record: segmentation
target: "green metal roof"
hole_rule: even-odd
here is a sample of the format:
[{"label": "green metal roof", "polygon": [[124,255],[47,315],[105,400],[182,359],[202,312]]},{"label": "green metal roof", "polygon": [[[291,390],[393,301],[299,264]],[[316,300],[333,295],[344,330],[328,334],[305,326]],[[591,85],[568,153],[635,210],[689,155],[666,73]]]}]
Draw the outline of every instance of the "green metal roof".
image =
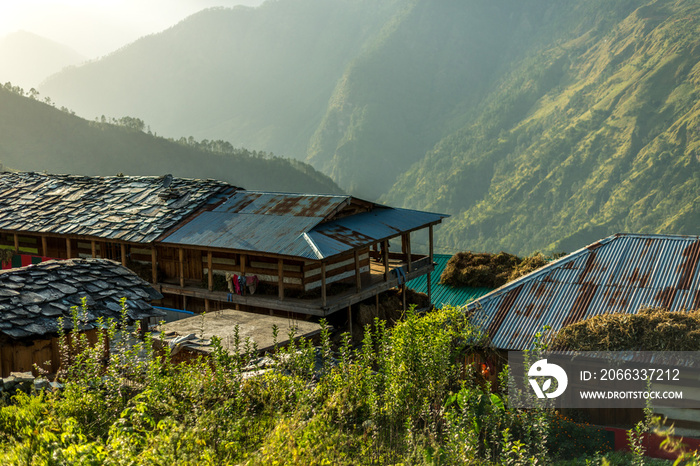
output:
[{"label": "green metal roof", "polygon": [[[462,306],[492,291],[492,288],[478,287],[453,287],[448,285],[440,284],[440,277],[448,262],[452,256],[445,254],[434,254],[433,259],[434,265],[434,270],[431,275],[431,283],[432,301],[438,309],[445,305]],[[408,287],[418,292],[427,293],[427,275],[423,275],[407,282]]]}]

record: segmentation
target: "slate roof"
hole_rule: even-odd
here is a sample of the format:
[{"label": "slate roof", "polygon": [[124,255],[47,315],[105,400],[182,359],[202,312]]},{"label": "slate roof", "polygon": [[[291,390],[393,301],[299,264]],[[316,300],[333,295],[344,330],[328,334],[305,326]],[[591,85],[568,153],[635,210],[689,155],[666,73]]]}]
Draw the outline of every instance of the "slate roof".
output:
[{"label": "slate roof", "polygon": [[218,202],[224,193],[233,193],[236,188],[226,183],[213,180],[201,180],[164,177],[131,176],[127,177],[94,177],[71,175],[50,175],[35,173],[0,173],[0,229],[26,232],[83,235],[118,240],[147,243],[157,238],[208,202]]},{"label": "slate roof", "polygon": [[[478,287],[455,287],[440,283],[440,278],[448,262],[452,255],[446,254],[434,254],[433,259],[434,265],[434,269],[431,275],[431,297],[433,302],[437,308],[441,308],[445,305],[449,305],[458,307],[463,306],[476,299],[492,291],[494,288]],[[427,285],[428,275],[426,274],[415,278],[407,282],[407,286],[415,291],[427,294]]]},{"label": "slate roof", "polygon": [[572,253],[506,285],[474,301],[467,309],[475,310],[475,321],[487,331],[494,346],[501,349],[521,350],[531,348],[535,334],[548,324],[554,332],[572,323],[602,314],[617,313],[633,314],[643,307],[660,307],[675,311],[700,309],[700,236],[627,234],[616,234]]},{"label": "slate roof", "polygon": [[163,239],[162,243],[171,244],[210,247],[269,253],[318,260],[339,254],[439,222],[447,215],[388,207],[359,200],[368,205],[372,210],[338,218],[333,216],[354,199],[350,196],[307,195],[248,191],[239,191],[226,201],[210,211],[202,212],[195,218]]},{"label": "slate roof", "polygon": [[49,261],[16,269],[0,271],[0,334],[17,339],[36,337],[57,331],[57,318],[63,316],[66,324],[70,324],[70,307],[80,305],[81,297],[87,297],[88,309],[87,315],[81,317],[85,322],[83,329],[90,329],[99,316],[118,319],[121,314],[120,298],[127,297],[128,316],[134,320],[140,320],[153,316],[162,316],[163,312],[152,308],[149,301],[161,299],[162,295],[135,274],[118,263],[107,259],[71,259],[56,261]]}]

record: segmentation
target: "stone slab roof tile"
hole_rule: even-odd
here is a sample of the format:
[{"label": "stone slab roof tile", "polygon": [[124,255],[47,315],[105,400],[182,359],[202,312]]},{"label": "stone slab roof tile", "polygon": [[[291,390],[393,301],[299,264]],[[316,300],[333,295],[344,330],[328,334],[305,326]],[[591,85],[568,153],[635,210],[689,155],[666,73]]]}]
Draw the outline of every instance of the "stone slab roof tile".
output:
[{"label": "stone slab roof tile", "polygon": [[[37,337],[57,331],[57,317],[64,316],[64,326],[71,327],[71,307],[80,304],[83,297],[87,297],[88,313],[80,315],[81,321],[80,328],[91,328],[98,317],[119,319],[121,311],[120,298],[127,297],[128,316],[134,321],[153,316],[163,316],[164,312],[154,309],[150,304],[151,300],[161,299],[162,295],[143,280],[117,262],[105,259],[71,259],[63,261],[49,261],[21,268],[0,271],[0,334],[16,339]],[[15,288],[21,284],[20,292]]]},{"label": "stone slab roof tile", "polygon": [[35,173],[0,173],[0,229],[42,233],[71,234],[146,243],[154,240],[218,195],[233,193],[237,188],[221,181],[158,177],[93,177],[73,175],[50,175]]}]

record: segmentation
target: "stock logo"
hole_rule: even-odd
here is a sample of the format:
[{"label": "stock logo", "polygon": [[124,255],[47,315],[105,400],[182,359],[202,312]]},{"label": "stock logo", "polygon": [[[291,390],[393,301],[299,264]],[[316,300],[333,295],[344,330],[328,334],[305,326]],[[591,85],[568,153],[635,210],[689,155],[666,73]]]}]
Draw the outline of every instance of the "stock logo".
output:
[{"label": "stock logo", "polygon": [[[528,371],[529,381],[538,398],[555,398],[561,395],[565,390],[568,384],[568,378],[566,373],[559,365],[547,363],[547,359],[541,359],[533,364]],[[548,391],[552,386],[552,379],[557,380],[557,386],[556,390],[550,393]],[[534,377],[548,377],[544,381],[541,387]]]}]

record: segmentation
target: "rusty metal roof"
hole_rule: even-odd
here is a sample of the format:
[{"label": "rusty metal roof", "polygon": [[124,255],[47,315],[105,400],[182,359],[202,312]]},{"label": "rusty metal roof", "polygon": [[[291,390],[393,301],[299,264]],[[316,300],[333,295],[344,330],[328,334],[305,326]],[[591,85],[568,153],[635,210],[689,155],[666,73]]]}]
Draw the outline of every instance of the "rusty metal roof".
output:
[{"label": "rusty metal roof", "polygon": [[71,307],[80,305],[82,297],[87,297],[88,311],[80,316],[84,329],[91,327],[99,317],[119,319],[121,312],[120,298],[127,298],[128,315],[133,321],[153,316],[160,316],[164,313],[153,308],[149,302],[156,299],[162,299],[162,295],[134,273],[116,262],[105,259],[71,259],[59,261],[49,261],[21,268],[0,271],[0,334],[16,339],[34,337],[58,331],[57,319],[62,316],[66,325],[70,326]]},{"label": "rusty metal roof", "polygon": [[616,234],[592,244],[500,288],[470,304],[467,308],[475,311],[474,321],[488,331],[494,346],[501,349],[521,350],[531,348],[534,340],[534,335],[546,325],[557,331],[569,324],[598,315],[613,313],[634,313],[646,306],[661,307],[676,311],[700,308],[700,236],[686,236],[628,234]]},{"label": "rusty metal roof", "polygon": [[0,173],[0,229],[40,233],[80,235],[135,242],[151,242],[208,202],[224,199],[220,195],[233,192],[236,188],[226,183],[213,180],[200,180],[164,177],[130,176],[108,177],[96,177],[69,175],[50,175],[35,173]]},{"label": "rusty metal roof", "polygon": [[[319,260],[410,231],[440,222],[444,215],[425,212],[391,208],[358,200],[350,196],[306,195],[241,191],[210,212],[204,212],[162,240],[163,243],[220,248],[269,253],[315,260]],[[355,200],[371,207],[369,211],[330,220],[337,211]]]}]

